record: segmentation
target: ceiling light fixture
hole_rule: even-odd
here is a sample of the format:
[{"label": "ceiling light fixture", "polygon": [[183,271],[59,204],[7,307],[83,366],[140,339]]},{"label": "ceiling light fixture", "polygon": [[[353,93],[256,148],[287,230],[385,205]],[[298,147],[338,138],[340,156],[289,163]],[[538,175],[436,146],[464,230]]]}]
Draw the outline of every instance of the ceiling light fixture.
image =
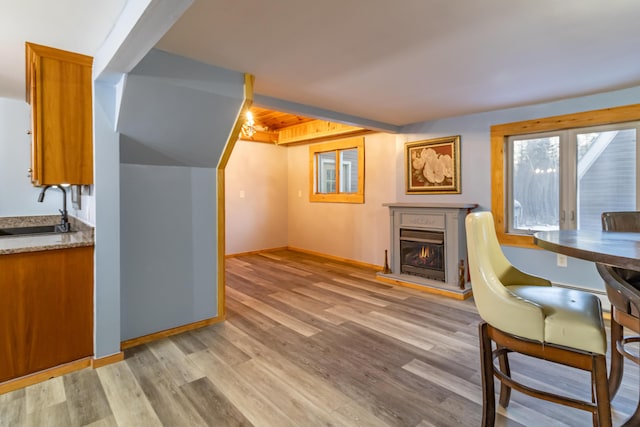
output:
[{"label": "ceiling light fixture", "polygon": [[242,126],[242,133],[245,137],[250,138],[256,133],[255,124],[251,111],[247,111],[246,114],[246,119]]}]

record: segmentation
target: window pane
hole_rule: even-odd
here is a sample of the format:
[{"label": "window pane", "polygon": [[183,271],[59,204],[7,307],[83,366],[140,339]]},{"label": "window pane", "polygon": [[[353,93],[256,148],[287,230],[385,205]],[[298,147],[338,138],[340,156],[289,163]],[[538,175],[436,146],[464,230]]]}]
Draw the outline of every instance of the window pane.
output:
[{"label": "window pane", "polygon": [[636,210],[636,133],[635,129],[626,129],[601,132],[595,132],[578,134],[576,139],[578,158],[577,170],[578,212],[578,229],[601,230],[601,213],[607,211],[631,211]]},{"label": "window pane", "polygon": [[318,181],[317,190],[318,193],[335,193],[336,191],[335,151],[333,152],[328,152],[318,153],[316,158],[317,160]]},{"label": "window pane", "polygon": [[358,150],[356,149],[340,150],[340,193],[356,193],[358,190]]},{"label": "window pane", "polygon": [[511,224],[512,228],[526,231],[559,230],[559,137],[555,136],[545,138],[512,140],[513,171],[512,178],[512,201]]}]

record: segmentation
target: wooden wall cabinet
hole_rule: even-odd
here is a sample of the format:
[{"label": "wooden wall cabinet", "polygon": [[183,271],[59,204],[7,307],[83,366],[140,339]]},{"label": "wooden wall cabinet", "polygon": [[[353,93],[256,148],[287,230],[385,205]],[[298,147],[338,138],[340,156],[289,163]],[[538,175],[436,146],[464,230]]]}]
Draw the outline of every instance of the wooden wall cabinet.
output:
[{"label": "wooden wall cabinet", "polygon": [[93,247],[74,248],[0,255],[0,383],[12,379],[93,355]]},{"label": "wooden wall cabinet", "polygon": [[26,98],[31,107],[31,180],[34,185],[43,185],[67,183],[72,184],[93,184],[92,69],[92,57],[26,42]]}]

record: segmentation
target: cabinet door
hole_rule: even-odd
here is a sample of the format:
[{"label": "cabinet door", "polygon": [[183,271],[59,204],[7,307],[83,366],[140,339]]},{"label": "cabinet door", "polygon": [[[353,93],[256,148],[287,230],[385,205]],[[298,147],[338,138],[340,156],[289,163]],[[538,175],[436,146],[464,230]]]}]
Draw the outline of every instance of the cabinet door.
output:
[{"label": "cabinet door", "polygon": [[32,182],[37,185],[42,185],[66,183],[73,184],[93,184],[92,93],[91,57],[48,47],[26,43],[27,85],[27,101],[31,104],[32,114]]},{"label": "cabinet door", "polygon": [[31,134],[31,160],[29,170],[30,177],[33,184],[37,184],[41,178],[41,172],[38,160],[41,154],[37,154],[36,137],[35,133],[37,128],[39,107],[35,89],[36,73],[37,64],[36,59],[33,55],[27,57],[27,71],[29,75],[27,79],[27,83],[28,87],[27,92],[27,101],[31,106],[31,129],[27,132]]},{"label": "cabinet door", "polygon": [[0,382],[15,378],[93,355],[93,247],[83,247],[57,250],[0,255],[0,341]]}]

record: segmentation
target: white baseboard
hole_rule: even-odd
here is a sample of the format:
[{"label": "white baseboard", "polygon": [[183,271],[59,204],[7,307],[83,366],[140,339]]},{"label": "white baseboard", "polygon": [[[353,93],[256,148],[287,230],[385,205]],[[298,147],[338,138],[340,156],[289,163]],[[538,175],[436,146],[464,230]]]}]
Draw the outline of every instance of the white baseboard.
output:
[{"label": "white baseboard", "polygon": [[603,311],[607,312],[611,312],[611,305],[605,290],[600,290],[589,288],[580,287],[575,285],[571,285],[562,283],[555,283],[554,281],[553,286],[582,291],[588,292],[596,296],[601,300],[602,306]]}]

